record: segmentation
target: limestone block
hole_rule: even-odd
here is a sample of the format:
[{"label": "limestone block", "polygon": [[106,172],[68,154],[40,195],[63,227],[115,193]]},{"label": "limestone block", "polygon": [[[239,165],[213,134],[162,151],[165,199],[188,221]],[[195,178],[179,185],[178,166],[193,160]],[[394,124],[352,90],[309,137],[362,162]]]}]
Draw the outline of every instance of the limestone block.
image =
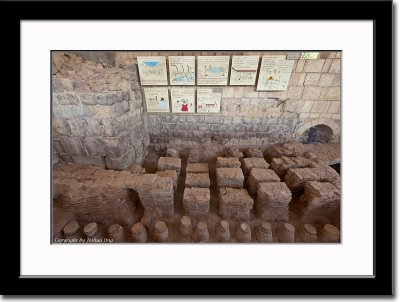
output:
[{"label": "limestone block", "polygon": [[158,163],[158,170],[161,171],[167,170],[171,170],[171,169],[176,171],[178,175],[180,174],[181,164],[181,160],[180,158],[164,157],[160,157]]},{"label": "limestone block", "polygon": [[284,177],[288,169],[293,168],[298,168],[307,167],[308,165],[308,160],[307,160],[303,158],[289,157],[284,156],[280,158],[273,158],[271,162],[271,168],[282,178]]},{"label": "limestone block", "polygon": [[259,214],[260,219],[273,222],[274,221],[289,221],[289,202],[291,201],[292,195],[289,189],[285,183],[271,182],[269,183],[260,183],[257,190],[256,209],[258,216]]},{"label": "limestone block", "polygon": [[219,188],[231,187],[232,188],[243,188],[244,176],[242,170],[239,168],[218,168],[216,169],[217,179],[217,184]]},{"label": "limestone block", "polygon": [[321,223],[332,223],[337,217],[339,211],[340,205],[340,190],[333,184],[326,182],[310,181],[306,181],[304,187],[304,194],[301,196],[300,201],[302,204],[302,215],[301,220],[305,223],[312,223],[316,222]]},{"label": "limestone block", "polygon": [[297,192],[303,190],[304,185],[306,181],[319,181],[320,179],[319,175],[313,171],[316,169],[304,168],[290,168],[292,169],[288,169],[286,174],[284,178],[284,181],[288,187],[289,187],[292,192]]},{"label": "limestone block", "polygon": [[242,159],[242,168],[245,176],[247,176],[252,168],[267,169],[269,168],[269,164],[262,158],[250,157],[251,158],[246,158]]},{"label": "limestone block", "polygon": [[177,186],[178,176],[176,170],[163,170],[165,171],[160,171],[156,172],[156,176],[157,175],[160,177],[167,177],[172,178],[173,182],[173,186],[175,191],[177,190]]},{"label": "limestone block", "polygon": [[244,156],[248,158],[255,157],[260,158],[264,158],[263,154],[259,148],[247,148],[249,149],[245,150]]},{"label": "limestone block", "polygon": [[200,151],[198,147],[191,147],[188,152],[188,157],[187,162],[190,163],[198,163],[200,160]]},{"label": "limestone block", "polygon": [[250,211],[253,207],[254,201],[245,189],[223,188],[219,188],[219,212],[221,216],[225,219],[230,220],[250,220]]},{"label": "limestone block", "polygon": [[186,176],[185,182],[185,186],[189,188],[195,187],[202,188],[209,188],[210,186],[210,182],[209,173],[187,173]]},{"label": "limestone block", "polygon": [[241,166],[241,164],[238,158],[230,157],[217,157],[217,161],[216,164],[217,168],[223,168],[221,167],[232,168],[240,168]]},{"label": "limestone block", "polygon": [[252,168],[249,175],[248,180],[247,178],[248,183],[248,187],[249,193],[252,197],[256,197],[257,193],[258,184],[262,183],[273,182],[280,182],[280,178],[279,177],[274,171],[270,169],[266,169]]},{"label": "limestone block", "polygon": [[183,201],[183,206],[184,212],[188,215],[194,215],[192,216],[200,215],[204,215],[208,213],[210,208],[210,190],[207,188],[185,188],[184,192]]},{"label": "limestone block", "polygon": [[209,170],[208,163],[188,163],[186,169],[186,173],[209,173]]}]

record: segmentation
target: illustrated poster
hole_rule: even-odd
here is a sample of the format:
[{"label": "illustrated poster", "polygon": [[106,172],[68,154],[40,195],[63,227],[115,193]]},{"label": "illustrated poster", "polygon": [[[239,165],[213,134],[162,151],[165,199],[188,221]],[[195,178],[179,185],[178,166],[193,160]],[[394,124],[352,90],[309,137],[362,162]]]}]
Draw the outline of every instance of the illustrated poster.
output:
[{"label": "illustrated poster", "polygon": [[278,56],[263,56],[258,80],[257,89],[259,91],[273,91],[286,90],[288,85],[294,62],[294,60],[287,60],[283,54]]},{"label": "illustrated poster", "polygon": [[195,111],[195,91],[194,89],[186,88],[171,88],[171,96],[172,112],[177,113],[194,113]]},{"label": "illustrated poster", "polygon": [[144,88],[144,92],[147,110],[147,112],[170,112],[169,104],[169,100],[168,89],[166,88]]},{"label": "illustrated poster", "polygon": [[232,62],[230,80],[230,85],[253,85],[255,84],[258,66],[259,60],[259,56],[232,56]]},{"label": "illustrated poster", "polygon": [[196,58],[198,59],[197,82],[198,85],[227,85],[228,81],[229,63],[229,56],[200,56]]},{"label": "illustrated poster", "polygon": [[195,85],[195,56],[168,56],[169,63],[169,67],[170,85]]},{"label": "illustrated poster", "polygon": [[168,85],[167,76],[166,60],[164,56],[148,56],[144,57],[137,57],[139,72],[141,85]]},{"label": "illustrated poster", "polygon": [[197,113],[216,113],[220,112],[221,93],[214,93],[212,88],[198,88],[197,91]]}]

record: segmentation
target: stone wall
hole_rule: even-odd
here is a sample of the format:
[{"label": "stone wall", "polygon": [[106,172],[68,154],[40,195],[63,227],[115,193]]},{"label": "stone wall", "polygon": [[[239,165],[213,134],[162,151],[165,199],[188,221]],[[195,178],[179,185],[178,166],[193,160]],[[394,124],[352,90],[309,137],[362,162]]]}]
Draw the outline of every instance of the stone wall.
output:
[{"label": "stone wall", "polygon": [[[182,145],[189,140],[203,144],[215,141],[221,142],[223,146],[230,146],[245,147],[252,146],[263,147],[275,143],[299,137],[310,127],[320,124],[328,125],[333,130],[333,140],[338,140],[340,136],[340,52],[320,52],[318,59],[314,60],[295,60],[289,85],[286,91],[266,92],[256,91],[256,86],[213,86],[222,89],[221,112],[216,114],[146,113],[146,119],[152,145],[155,149],[164,151],[173,142],[182,141]],[[115,63],[120,67],[137,63],[136,56],[161,55],[165,56],[176,55],[260,55],[272,55],[287,54],[287,52],[116,52]],[[279,98],[282,102],[273,98]],[[171,88],[177,86],[167,86]]]},{"label": "stone wall", "polygon": [[222,91],[221,112],[212,114],[183,113],[147,113],[137,69],[137,56],[160,55],[231,55],[272,55],[287,54],[287,52],[94,52],[69,52],[68,54],[53,51],[53,95],[52,99],[53,121],[53,140],[55,153],[63,160],[97,165],[113,169],[126,169],[133,163],[141,164],[149,146],[155,150],[164,152],[170,146],[183,149],[194,144],[223,148],[228,147],[250,147],[254,146],[263,148],[275,143],[298,138],[311,127],[322,124],[332,128],[333,139],[337,141],[340,137],[340,78],[341,52],[321,52],[316,60],[295,60],[287,91],[267,92],[256,91],[256,86],[213,86]]},{"label": "stone wall", "polygon": [[52,119],[53,147],[57,154],[65,161],[70,161],[80,164],[90,164],[117,170],[127,169],[134,163],[141,163],[146,155],[149,143],[149,138],[143,114],[143,101],[142,94],[138,81],[137,65],[126,65],[122,68],[110,66],[115,58],[110,54],[99,54],[95,56],[88,52],[83,56],[89,59],[94,58],[95,61],[86,61],[82,56],[71,53],[52,52]]}]

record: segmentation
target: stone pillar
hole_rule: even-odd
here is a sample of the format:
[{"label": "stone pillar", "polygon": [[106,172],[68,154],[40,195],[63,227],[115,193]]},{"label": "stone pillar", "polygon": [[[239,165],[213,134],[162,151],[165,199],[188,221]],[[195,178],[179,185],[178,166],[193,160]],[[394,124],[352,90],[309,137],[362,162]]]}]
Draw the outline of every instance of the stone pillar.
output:
[{"label": "stone pillar", "polygon": [[146,242],[148,237],[147,232],[143,224],[139,222],[139,223],[134,224],[131,229],[133,242],[142,243]]},{"label": "stone pillar", "polygon": [[237,229],[236,232],[236,236],[238,240],[239,241],[245,243],[250,242],[251,240],[251,230],[250,226],[246,223],[241,223]]},{"label": "stone pillar", "polygon": [[230,235],[229,224],[226,220],[222,220],[217,227],[216,234],[217,240],[220,242],[228,242],[230,239]]},{"label": "stone pillar", "polygon": [[272,231],[271,224],[267,222],[262,222],[258,227],[256,233],[256,237],[258,241],[258,242],[262,242],[269,243],[273,241]]}]

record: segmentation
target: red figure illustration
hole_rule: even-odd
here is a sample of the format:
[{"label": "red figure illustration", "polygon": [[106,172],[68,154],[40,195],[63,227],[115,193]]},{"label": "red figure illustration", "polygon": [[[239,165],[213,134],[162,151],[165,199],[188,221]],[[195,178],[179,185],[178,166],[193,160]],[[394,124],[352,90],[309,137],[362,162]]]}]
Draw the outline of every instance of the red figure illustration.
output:
[{"label": "red figure illustration", "polygon": [[182,104],[181,112],[182,111],[188,111],[188,104]]}]

